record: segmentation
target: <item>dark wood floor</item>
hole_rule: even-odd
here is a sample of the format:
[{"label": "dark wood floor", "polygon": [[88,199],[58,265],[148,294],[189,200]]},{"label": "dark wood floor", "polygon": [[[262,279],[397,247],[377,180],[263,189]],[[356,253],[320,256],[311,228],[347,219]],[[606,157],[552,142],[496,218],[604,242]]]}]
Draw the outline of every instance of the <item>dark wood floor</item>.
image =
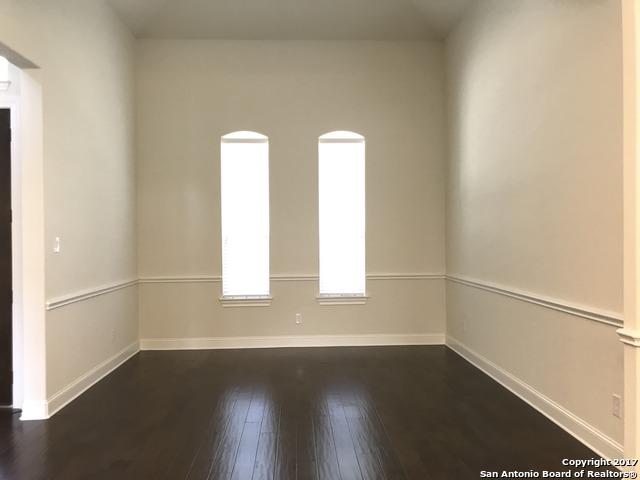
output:
[{"label": "dark wood floor", "polygon": [[142,352],[46,422],[20,422],[16,415],[0,414],[0,479],[295,479],[478,479],[480,470],[546,468],[560,471],[562,458],[593,458],[595,454],[450,350],[439,347],[385,347],[159,352]]}]

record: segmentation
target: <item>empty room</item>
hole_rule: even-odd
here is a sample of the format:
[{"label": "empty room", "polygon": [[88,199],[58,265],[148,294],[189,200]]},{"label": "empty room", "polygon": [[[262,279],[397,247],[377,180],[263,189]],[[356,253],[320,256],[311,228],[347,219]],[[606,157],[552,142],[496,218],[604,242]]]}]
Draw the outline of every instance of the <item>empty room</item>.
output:
[{"label": "empty room", "polygon": [[0,0],[0,480],[149,479],[465,480],[479,478],[638,478],[640,454],[640,0]]}]

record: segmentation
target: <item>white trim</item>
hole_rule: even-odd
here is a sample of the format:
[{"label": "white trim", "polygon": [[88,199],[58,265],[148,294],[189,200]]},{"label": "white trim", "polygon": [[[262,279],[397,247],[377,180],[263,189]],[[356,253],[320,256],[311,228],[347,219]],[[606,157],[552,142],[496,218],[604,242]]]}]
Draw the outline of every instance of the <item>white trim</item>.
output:
[{"label": "white trim", "polygon": [[298,274],[300,275],[292,274],[275,274],[270,277],[270,281],[281,282],[314,281],[319,281],[319,276],[311,274]]},{"label": "white trim", "polygon": [[139,278],[138,282],[141,284],[164,283],[219,283],[223,280],[221,276],[212,276],[202,275],[200,276],[165,276],[145,277]]},{"label": "white trim", "polygon": [[[223,279],[218,275],[184,275],[180,276],[163,276],[141,277],[138,282],[142,284],[153,283],[219,283]],[[442,273],[377,273],[375,274],[367,274],[366,279],[374,281],[383,280],[442,280],[446,278],[446,275]],[[270,280],[276,282],[316,281],[320,280],[318,274],[274,274],[270,276]]]},{"label": "white trim", "polygon": [[398,273],[385,273],[381,274],[370,274],[366,276],[367,280],[426,280],[442,280],[446,279],[446,275],[443,273],[410,273],[406,274]]},{"label": "white trim", "polygon": [[367,295],[351,295],[329,294],[319,294],[316,298],[318,303],[321,305],[363,305],[367,303],[369,296]]},{"label": "white trim", "polygon": [[617,330],[617,332],[620,337],[620,341],[626,345],[634,347],[640,347],[640,331],[636,330],[626,329],[622,328]]},{"label": "white trim", "polygon": [[45,401],[39,402],[25,401],[23,404],[20,419],[21,421],[44,420],[49,419],[48,408],[48,403]]},{"label": "white trim", "polygon": [[45,270],[45,223],[43,129],[42,93],[41,70],[20,70],[20,142],[22,230],[22,313],[23,335],[23,409],[25,418],[36,418],[46,414],[46,402],[47,382],[46,359]]},{"label": "white trim", "polygon": [[140,351],[139,342],[135,341],[122,350],[79,377],[50,397],[47,402],[48,406],[48,416],[50,417],[105,377],[115,370]]},{"label": "white trim", "polygon": [[580,305],[553,298],[522,291],[491,283],[459,276],[447,275],[446,278],[451,282],[506,296],[511,298],[569,314],[619,328],[623,326],[623,315],[617,313],[600,310],[592,307]]},{"label": "white trim", "polygon": [[446,340],[446,345],[476,367],[492,378],[560,427],[604,458],[623,458],[623,446],[619,443],[548,397],[512,374],[481,355],[451,336],[447,335]]},{"label": "white trim", "polygon": [[[92,288],[50,299],[46,303],[46,310],[52,310],[106,294],[138,284],[149,284],[204,283],[220,283],[223,279],[218,275],[186,275],[182,276],[158,276],[127,280],[103,286]],[[367,274],[367,280],[441,280],[446,278],[445,274],[413,273],[404,274],[398,273]],[[310,274],[273,274],[269,280],[276,282],[296,282],[319,281],[318,275]]]},{"label": "white trim", "polygon": [[323,335],[289,336],[235,337],[169,338],[149,338],[140,340],[140,350],[184,350],[217,349],[270,348],[297,347],[325,347],[348,346],[380,346],[403,345],[443,345],[445,341],[444,334],[374,334],[370,335]]},{"label": "white trim", "polygon": [[223,307],[247,307],[266,306],[270,306],[272,301],[272,297],[268,295],[263,296],[261,295],[257,295],[255,296],[223,296],[219,298],[219,300]]},{"label": "white trim", "polygon": [[106,294],[114,292],[137,284],[139,280],[128,280],[116,283],[95,288],[80,291],[73,294],[48,300],[46,303],[46,310],[53,310],[68,305]]}]

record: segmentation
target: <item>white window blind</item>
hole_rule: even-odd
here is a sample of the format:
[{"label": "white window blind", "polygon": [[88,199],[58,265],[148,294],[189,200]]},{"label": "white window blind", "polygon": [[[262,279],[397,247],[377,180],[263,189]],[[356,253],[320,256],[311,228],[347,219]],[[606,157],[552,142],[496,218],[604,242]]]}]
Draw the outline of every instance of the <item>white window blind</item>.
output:
[{"label": "white window blind", "polygon": [[221,138],[221,197],[222,261],[223,297],[256,297],[269,295],[269,180],[268,137],[252,132],[234,132]]},{"label": "white window blind", "polygon": [[320,137],[319,142],[319,205],[320,295],[339,295],[352,296],[365,294],[365,139],[354,132],[330,132]]}]

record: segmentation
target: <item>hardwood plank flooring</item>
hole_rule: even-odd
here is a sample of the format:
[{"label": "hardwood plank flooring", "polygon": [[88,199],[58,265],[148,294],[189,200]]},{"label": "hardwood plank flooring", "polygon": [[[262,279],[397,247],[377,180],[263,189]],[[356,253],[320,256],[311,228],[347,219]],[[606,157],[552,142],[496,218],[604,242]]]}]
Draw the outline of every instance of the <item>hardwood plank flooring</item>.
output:
[{"label": "hardwood plank flooring", "polygon": [[48,421],[20,422],[17,415],[0,411],[0,480],[148,479],[231,480],[352,480],[459,480],[478,478],[481,470],[528,469],[562,470],[562,458],[593,458],[596,454],[444,346],[141,352]]}]

